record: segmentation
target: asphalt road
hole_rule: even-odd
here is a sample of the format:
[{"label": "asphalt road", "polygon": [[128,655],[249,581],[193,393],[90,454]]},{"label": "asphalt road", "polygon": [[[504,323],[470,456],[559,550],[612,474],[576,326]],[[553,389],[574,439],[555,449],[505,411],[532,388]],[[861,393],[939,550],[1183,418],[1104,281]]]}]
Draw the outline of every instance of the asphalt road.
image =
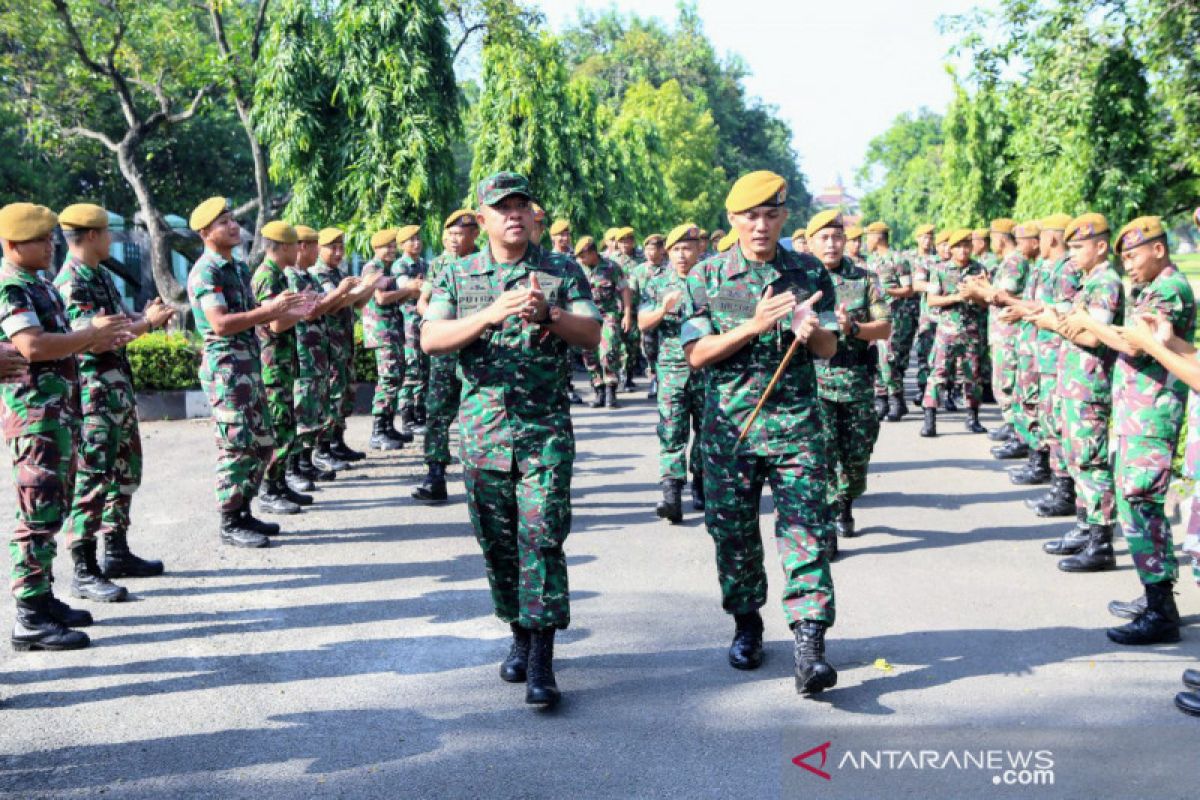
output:
[{"label": "asphalt road", "polygon": [[[927,730],[933,739],[976,745],[1039,728],[1063,740],[1056,785],[1037,792],[996,794],[977,777],[951,791],[942,772],[907,790],[900,774],[875,777],[869,796],[1122,796],[1146,777],[1120,766],[1118,744],[1172,736],[1195,739],[1197,723],[1171,707],[1182,668],[1196,662],[1198,635],[1189,631],[1180,645],[1124,650],[1105,639],[1107,601],[1135,597],[1140,589],[1122,544],[1120,570],[1093,576],[1063,576],[1038,545],[1067,524],[1039,522],[1020,502],[1036,492],[1012,486],[989,455],[987,438],[964,433],[960,414],[944,417],[937,440],[920,440],[916,417],[885,426],[857,517],[863,536],[846,542],[834,567],[839,622],[829,635],[829,654],[840,674],[839,686],[817,699],[802,699],[793,691],[790,635],[782,619],[770,516],[763,516],[771,587],[766,664],[753,674],[734,671],[724,662],[733,624],[721,611],[711,541],[695,512],[677,527],[656,520],[657,468],[654,409],[647,401],[630,394],[622,410],[578,410],[573,533],[568,541],[574,624],[558,640],[558,680],[566,699],[553,714],[525,708],[522,687],[501,683],[495,671],[507,648],[507,629],[493,615],[455,469],[451,505],[429,510],[408,498],[422,466],[414,448],[372,458],[321,491],[314,510],[284,522],[289,530],[266,551],[235,550],[218,544],[212,491],[215,450],[208,421],[145,424],[146,480],[134,503],[134,550],[167,561],[167,576],[129,582],[131,603],[87,606],[99,617],[90,650],[57,654],[4,653],[0,661],[0,792],[16,797],[274,797],[550,798],[854,796],[792,764],[791,758],[836,735],[875,737],[873,746]],[[1200,591],[1181,583],[1178,602],[1191,623],[1200,611]],[[370,419],[353,419],[350,440],[365,445]],[[67,594],[69,557],[58,558],[59,594]],[[1068,760],[1066,751],[1081,745],[1094,770]],[[1191,770],[1168,771],[1184,797]],[[0,494],[0,515],[12,515],[12,491]],[[0,624],[11,625],[11,607],[3,603]]]}]

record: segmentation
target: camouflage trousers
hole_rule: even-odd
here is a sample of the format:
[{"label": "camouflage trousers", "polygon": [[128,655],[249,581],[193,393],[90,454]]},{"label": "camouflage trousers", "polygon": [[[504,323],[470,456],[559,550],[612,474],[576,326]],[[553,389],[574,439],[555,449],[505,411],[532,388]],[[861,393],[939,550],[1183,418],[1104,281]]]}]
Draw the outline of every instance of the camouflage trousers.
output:
[{"label": "camouflage trousers", "polygon": [[920,319],[915,338],[915,356],[917,364],[916,379],[919,386],[923,387],[927,385],[932,366],[932,356],[937,330],[937,320],[927,316]]},{"label": "camouflage trousers", "polygon": [[991,383],[995,398],[1000,407],[1004,421],[1009,424],[1014,424],[1014,406],[1016,399],[1018,373],[1016,339],[1017,330],[1015,326],[998,322],[995,318],[995,308],[989,323],[990,327]]},{"label": "camouflage trousers", "polygon": [[294,384],[295,421],[297,438],[311,445],[319,432],[330,428],[331,412],[328,396],[330,368],[328,347],[324,341],[319,346],[299,347],[298,368]]},{"label": "camouflage trousers", "polygon": [[944,324],[938,326],[933,350],[930,359],[932,366],[923,402],[924,408],[938,408],[944,393],[953,387],[956,368],[960,374],[964,398],[970,408],[979,408],[982,398],[982,388],[980,383],[981,343],[976,326],[970,325],[959,328]]},{"label": "camouflage trousers", "polygon": [[354,369],[356,346],[352,336],[349,338],[331,339],[330,362],[329,402],[333,418],[333,426],[336,431],[344,431],[347,418],[354,413]]},{"label": "camouflage trousers", "polygon": [[1040,402],[1041,380],[1036,368],[1036,364],[1027,342],[1019,341],[1016,347],[1017,380],[1012,407],[1014,428],[1021,439],[1029,448],[1038,449],[1041,445],[1041,433],[1038,410]]},{"label": "camouflage trousers", "polygon": [[622,332],[622,353],[621,368],[623,373],[632,377],[636,372],[639,361],[642,356],[642,334],[637,325],[635,313],[633,325],[628,333]]},{"label": "camouflage trousers", "polygon": [[1139,577],[1143,585],[1159,582],[1174,582],[1178,575],[1178,564],[1173,545],[1171,528],[1164,506],[1171,475],[1171,467],[1175,441],[1145,437],[1130,436],[1117,438],[1116,471],[1117,507],[1120,523]]},{"label": "camouflage trousers", "polygon": [[703,448],[706,528],[715,542],[717,568],[724,610],[730,614],[748,613],[763,607],[767,598],[767,581],[759,516],[760,501],[764,483],[770,484],[775,506],[775,540],[785,579],[782,606],[789,625],[810,619],[832,625],[836,616],[831,570],[823,545],[833,533],[826,500],[826,475],[820,450],[771,456],[735,455]]},{"label": "camouflage trousers", "polygon": [[372,414],[376,416],[394,415],[399,409],[399,404],[405,373],[405,366],[403,344],[399,342],[388,342],[374,349],[377,373],[377,380],[372,403]]},{"label": "camouflage trousers", "polygon": [[404,370],[399,400],[401,408],[424,408],[430,369],[430,357],[422,351],[420,344],[420,326],[421,318],[414,307],[404,306],[404,317],[405,341],[403,347]]},{"label": "camouflage trousers", "polygon": [[652,377],[657,378],[659,369],[657,365],[659,349],[659,339],[656,331],[650,331],[641,333],[641,345],[642,351],[647,363],[647,377]]},{"label": "camouflage trousers", "polygon": [[264,472],[265,479],[271,482],[281,480],[285,477],[287,462],[297,446],[296,408],[294,394],[294,383],[281,386],[269,385],[265,387],[268,420],[271,428],[274,445],[268,458]]},{"label": "camouflage trousers", "polygon": [[555,464],[539,465],[524,473],[482,469],[464,464],[464,479],[469,514],[483,555],[495,613],[502,621],[535,630],[568,628],[570,617],[567,566],[563,545],[571,526],[570,486],[573,466],[570,460]]},{"label": "camouflage trousers", "polygon": [[1093,403],[1061,398],[1060,403],[1064,433],[1062,446],[1070,475],[1075,482],[1078,502],[1086,511],[1089,525],[1112,525],[1115,518],[1115,495],[1114,480],[1109,458],[1109,422],[1111,415],[1111,405],[1106,403]]},{"label": "camouflage trousers", "polygon": [[892,334],[887,341],[877,342],[879,357],[879,371],[875,384],[875,392],[877,396],[897,395],[902,394],[904,389],[904,381],[916,335],[919,312],[919,307],[914,303],[908,302],[914,298],[906,298],[892,305]]},{"label": "camouflage trousers", "polygon": [[880,429],[880,422],[869,396],[856,401],[841,402],[821,398],[820,407],[826,442],[827,461],[829,472],[826,495],[832,513],[843,501],[852,501],[865,494],[869,463]]},{"label": "camouflage trousers", "polygon": [[221,369],[213,376],[202,364],[201,383],[211,406],[218,448],[216,496],[220,511],[227,513],[238,511],[257,494],[263,478],[266,465],[275,445],[267,415],[267,393],[259,373],[254,372],[237,376],[237,392],[231,389],[236,379],[227,370]]},{"label": "camouflage trousers", "polygon": [[[702,472],[700,427],[704,403],[704,376],[692,372],[686,364],[660,364],[657,371],[659,382],[657,401],[658,417],[657,433],[660,447],[660,478],[686,480],[689,463],[693,472]],[[690,456],[688,452],[689,433],[691,437]]]},{"label": "camouflage trousers", "polygon": [[589,374],[593,387],[599,387],[603,385],[616,386],[619,381],[619,374],[621,369],[623,346],[624,342],[620,315],[604,315],[599,348],[592,350],[584,350],[582,354],[585,367]]},{"label": "camouflage trousers", "polygon": [[450,427],[460,408],[461,384],[457,374],[458,358],[454,355],[444,356],[435,356],[430,359],[430,372],[427,399],[427,428],[424,438],[424,454],[426,463],[435,463],[446,465],[451,464],[450,441]]},{"label": "camouflage trousers", "polygon": [[94,540],[101,531],[125,532],[129,529],[132,497],[140,485],[142,477],[142,449],[135,409],[130,408],[128,413],[114,417],[100,414],[84,416],[75,459],[75,474],[73,498],[65,524],[68,548],[80,541]]},{"label": "camouflage trousers", "polygon": [[981,388],[990,386],[993,380],[991,351],[990,353],[991,341],[989,326],[985,323],[979,326],[981,362],[980,377],[980,384]]},{"label": "camouflage trousers", "polygon": [[1040,434],[1040,448],[1049,450],[1051,468],[1055,476],[1064,477],[1069,473],[1062,445],[1062,416],[1061,401],[1056,387],[1061,377],[1056,374],[1039,373],[1038,421]]},{"label": "camouflage trousers", "polygon": [[57,550],[55,535],[61,529],[72,493],[74,431],[65,427],[13,437],[7,440],[12,468],[12,480],[16,493],[16,522],[9,543],[11,566],[11,591],[17,599],[27,599],[49,593],[51,589],[52,563]]}]

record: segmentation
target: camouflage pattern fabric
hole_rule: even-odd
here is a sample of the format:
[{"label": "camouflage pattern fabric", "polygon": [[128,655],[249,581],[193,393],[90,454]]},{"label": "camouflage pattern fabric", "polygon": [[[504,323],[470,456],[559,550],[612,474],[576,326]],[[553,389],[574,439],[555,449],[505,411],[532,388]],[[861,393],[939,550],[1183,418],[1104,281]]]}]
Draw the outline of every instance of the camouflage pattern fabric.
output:
[{"label": "camouflage pattern fabric", "polygon": [[[929,306],[926,293],[921,293],[919,298],[920,312],[917,327],[915,346],[915,356],[917,364],[916,380],[919,386],[927,386],[932,366],[932,355],[936,334],[938,309]],[[912,264],[913,281],[928,281],[932,271],[940,262],[936,254],[917,255]]]},{"label": "camouflage pattern fabric", "polygon": [[[1064,340],[1054,332],[1037,329],[1035,346],[1041,383],[1039,409],[1042,447],[1050,450],[1051,468],[1056,476],[1066,476],[1068,469],[1062,446],[1063,419],[1058,390],[1058,369],[1060,353]],[[1070,312],[1082,283],[1082,272],[1073,260],[1065,255],[1054,261],[1048,261],[1043,265],[1044,273],[1037,286],[1036,299],[1061,313]]]},{"label": "camouflage pattern fabric", "polygon": [[[970,408],[979,408],[982,398],[982,387],[980,383],[980,367],[983,356],[979,331],[984,314],[983,309],[973,303],[961,302],[939,308],[934,349],[931,355],[932,368],[923,403],[924,408],[937,408],[941,403],[944,394],[952,385],[956,366],[960,373],[964,396]],[[945,296],[955,294],[963,280],[971,276],[983,274],[983,267],[976,261],[971,261],[963,268],[952,262],[945,262],[934,269],[929,276],[930,294],[934,296]]]},{"label": "camouflage pattern fabric", "polygon": [[[715,543],[718,574],[725,610],[733,615],[759,609],[766,602],[766,576],[759,524],[759,503],[764,483],[770,483],[776,508],[775,540],[785,575],[782,606],[789,623],[815,619],[832,625],[835,617],[832,578],[823,545],[833,533],[827,505],[823,435],[814,361],[807,348],[799,348],[740,447],[737,438],[793,340],[789,324],[780,324],[728,358],[705,368],[705,402],[702,428],[706,526]],[[828,271],[814,258],[779,249],[773,262],[750,262],[736,243],[728,252],[699,263],[688,276],[681,341],[683,347],[706,336],[724,333],[753,317],[757,302],[769,286],[778,294],[791,290],[801,302],[820,290],[822,297],[814,304],[824,327],[836,327],[834,286]]]},{"label": "camouflage pattern fabric", "polygon": [[[904,380],[908,367],[920,314],[920,298],[914,296],[906,298],[895,298],[885,294],[884,299],[888,307],[893,327],[892,333],[888,340],[878,343],[879,371],[875,381],[875,394],[882,396],[902,394],[904,387]],[[867,268],[874,272],[884,290],[907,288],[911,287],[913,278],[911,264],[895,250],[883,254],[875,253],[866,259]]]},{"label": "camouflage pattern fabric", "polygon": [[[998,317],[1002,309],[995,307],[989,309],[989,339],[992,369],[992,389],[1005,423],[1014,424],[1014,406],[1016,399],[1018,376],[1018,358],[1017,351],[1019,328],[1017,324],[1001,322]],[[1004,290],[1016,298],[1022,294],[1028,276],[1029,263],[1019,251],[1014,251],[997,265],[992,282],[995,289]]]},{"label": "camouflage pattern fabric", "polygon": [[[680,343],[683,300],[671,312],[665,314],[657,327],[650,332],[658,343],[655,372],[659,381],[657,401],[658,417],[657,432],[660,450],[660,478],[665,479],[685,480],[690,471],[694,473],[702,473],[701,444],[701,423],[704,397],[703,376],[692,372]],[[640,311],[650,312],[662,307],[664,297],[672,291],[686,292],[686,278],[670,267],[657,269],[644,287]],[[688,450],[689,434],[691,438],[690,457]]]},{"label": "camouflage pattern fabric", "polygon": [[12,481],[17,495],[16,520],[9,542],[12,594],[19,599],[28,599],[51,592],[52,563],[57,551],[56,534],[61,528],[73,493],[73,458],[74,436],[70,428],[58,427],[6,438],[12,467]]},{"label": "camouflage pattern fabric", "polygon": [[[315,446],[318,433],[332,427],[332,410],[329,404],[328,390],[330,368],[325,316],[311,320],[301,320],[295,326],[296,358],[297,368],[294,383],[294,396],[297,438],[307,446]],[[307,271],[288,267],[284,272],[288,290],[298,293],[305,292],[321,293],[320,284]]]},{"label": "camouflage pattern fabric", "polygon": [[[364,347],[375,350],[377,380],[372,402],[372,413],[377,416],[395,414],[399,409],[400,395],[404,380],[404,320],[400,304],[380,305],[373,296],[363,309],[363,337]],[[364,278],[378,271],[385,275],[376,286],[376,291],[395,291],[397,286],[391,265],[373,258],[365,264],[362,271]]]},{"label": "camouflage pattern fabric", "polygon": [[[284,478],[288,458],[295,452],[297,437],[295,409],[295,381],[297,373],[297,336],[295,327],[276,334],[266,324],[257,328],[260,345],[267,420],[274,444],[264,470],[264,477],[272,482]],[[289,289],[286,271],[268,257],[260,265],[253,275],[251,286],[256,301],[261,304]]]},{"label": "camouflage pattern fabric", "polygon": [[[216,496],[221,512],[236,512],[257,494],[274,441],[266,416],[266,391],[263,381],[259,342],[252,329],[228,336],[218,335],[205,315],[207,308],[224,307],[231,313],[243,313],[256,307],[248,267],[243,263],[226,259],[207,249],[193,266],[188,279],[189,300],[198,331],[203,338],[203,353],[199,374],[200,382],[211,406],[218,449]],[[268,360],[275,363],[273,354]]]},{"label": "camouflage pattern fabric", "polygon": [[[347,418],[353,413],[354,399],[353,395],[354,333],[355,313],[352,305],[325,316],[327,355],[330,369],[326,389],[332,432],[344,431]],[[322,292],[328,294],[336,289],[347,275],[340,268],[335,269],[319,260],[308,272],[316,280]]]},{"label": "camouflage pattern fabric", "polygon": [[[399,401],[402,408],[424,408],[430,366],[429,357],[420,348],[420,326],[421,318],[416,309],[417,300],[415,297],[400,304],[404,328],[404,376]],[[398,278],[411,280],[418,278],[424,280],[428,273],[428,265],[421,259],[413,259],[406,255],[401,255],[391,267]]]},{"label": "camouflage pattern fabric", "polygon": [[[657,265],[647,261],[639,265],[637,269],[637,286],[634,295],[635,320],[637,311],[642,307],[645,299],[645,293],[652,282],[671,269],[669,262],[664,259],[662,263]],[[657,377],[657,367],[659,344],[657,331],[641,332],[640,341],[641,352],[647,363],[647,372],[649,377]]]},{"label": "camouflage pattern fabric", "polygon": [[[1116,460],[1119,519],[1142,584],[1176,580],[1178,570],[1170,526],[1163,507],[1170,479],[1173,451],[1183,419],[1188,393],[1184,384],[1150,356],[1119,354],[1114,374],[1114,432],[1118,438]],[[1148,313],[1158,314],[1171,322],[1175,335],[1190,341],[1196,322],[1195,299],[1188,279],[1171,263],[1151,283],[1135,291],[1129,315],[1132,319]]]},{"label": "camouflage pattern fabric", "polygon": [[619,319],[618,329],[621,341],[619,367],[622,373],[631,375],[635,372],[641,349],[642,334],[637,324],[636,311],[640,304],[640,291],[644,279],[641,275],[639,258],[618,253],[613,260],[625,276],[632,295],[631,299],[633,312],[632,326],[627,334],[623,331],[620,324],[623,320],[624,307],[621,308],[622,315]]},{"label": "camouflage pattern fabric", "polygon": [[621,304],[621,292],[627,285],[625,275],[615,262],[602,258],[597,265],[591,268],[581,267],[590,285],[591,293],[602,320],[601,342],[597,350],[583,351],[583,360],[594,387],[617,385],[623,361],[624,335],[621,328],[623,316]]},{"label": "camouflage pattern fabric", "polygon": [[[563,543],[570,529],[570,487],[575,445],[563,366],[570,352],[567,343],[540,325],[509,317],[458,353],[462,389],[459,416],[461,451],[469,512],[486,561],[497,617],[532,629],[563,628],[569,624],[569,601]],[[495,262],[489,248],[467,257],[438,277],[424,321],[464,318],[485,309],[506,290],[527,285],[535,274],[549,305],[600,320],[586,276],[574,261],[531,244],[522,260],[512,265]]]},{"label": "camouflage pattern fabric", "polygon": [[[1035,349],[1035,326],[1030,321],[1018,321],[1016,342],[1017,380],[1012,408],[1014,429],[1019,437],[1032,449],[1041,449],[1041,430],[1038,411],[1040,402],[1041,384]],[[1028,301],[1033,300],[1042,276],[1042,260],[1030,265],[1021,298]]]},{"label": "camouflage pattern fabric", "polygon": [[[461,389],[457,371],[457,354],[431,356],[426,402],[427,418],[427,430],[423,440],[425,462],[446,465],[451,464],[450,439],[450,428],[457,413]],[[427,299],[431,297],[433,288],[443,270],[449,269],[458,259],[449,253],[443,253],[430,263],[427,282],[421,291]]]}]

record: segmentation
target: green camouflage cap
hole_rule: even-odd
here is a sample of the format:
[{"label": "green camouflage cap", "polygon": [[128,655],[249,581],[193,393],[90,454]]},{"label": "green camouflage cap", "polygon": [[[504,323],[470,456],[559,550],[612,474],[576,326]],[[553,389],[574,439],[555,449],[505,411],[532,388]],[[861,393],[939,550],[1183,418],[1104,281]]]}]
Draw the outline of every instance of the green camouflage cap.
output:
[{"label": "green camouflage cap", "polygon": [[521,195],[529,199],[533,198],[528,181],[525,177],[517,173],[504,171],[492,174],[479,183],[477,189],[477,198],[480,205],[494,206],[507,197],[513,195]]}]

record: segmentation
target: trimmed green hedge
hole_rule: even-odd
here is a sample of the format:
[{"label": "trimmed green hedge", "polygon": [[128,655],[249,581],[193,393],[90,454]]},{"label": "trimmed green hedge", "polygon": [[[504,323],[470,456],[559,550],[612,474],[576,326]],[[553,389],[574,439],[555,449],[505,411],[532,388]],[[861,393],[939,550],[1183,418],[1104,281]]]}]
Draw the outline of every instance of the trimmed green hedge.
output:
[{"label": "trimmed green hedge", "polygon": [[365,348],[362,343],[363,339],[361,322],[355,324],[355,341],[356,345],[354,361],[354,371],[353,380],[358,382],[374,384],[377,379],[377,372],[374,351]]},{"label": "trimmed green hedge", "polygon": [[127,354],[131,365],[135,391],[176,390],[190,389],[199,387],[198,370],[200,362],[200,342],[196,337],[178,333],[153,332],[140,337],[128,345]]}]

